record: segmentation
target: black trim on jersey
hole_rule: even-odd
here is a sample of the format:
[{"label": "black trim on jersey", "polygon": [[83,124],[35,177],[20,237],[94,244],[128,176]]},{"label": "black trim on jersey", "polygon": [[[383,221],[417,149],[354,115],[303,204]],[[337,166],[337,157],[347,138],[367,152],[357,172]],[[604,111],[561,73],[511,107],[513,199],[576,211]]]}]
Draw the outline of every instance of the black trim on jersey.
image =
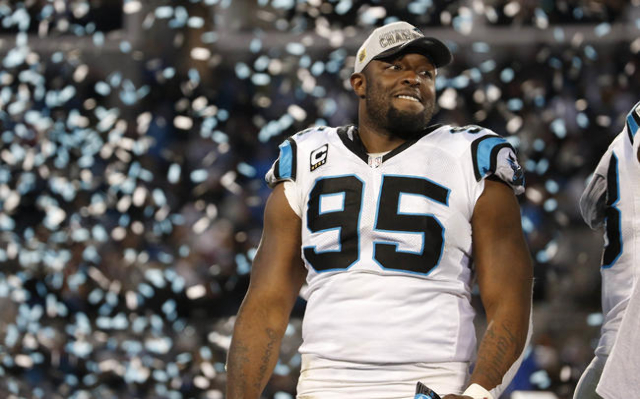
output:
[{"label": "black trim on jersey", "polygon": [[[337,128],[339,138],[341,139],[344,145],[358,157],[368,164],[368,158],[369,158],[367,150],[359,137],[357,125],[348,125]],[[422,138],[442,126],[441,124],[436,124],[427,127],[415,138],[406,141],[382,157],[382,163],[405,150]],[[353,136],[353,140],[349,139],[348,132],[350,128],[354,128]]]},{"label": "black trim on jersey", "polygon": [[[346,147],[351,151],[359,158],[368,164],[368,154],[366,150],[357,133],[357,128],[353,125],[348,125],[337,128],[338,136]],[[349,139],[348,132],[350,128],[355,128],[353,140]]]},{"label": "black trim on jersey", "polygon": [[[630,113],[632,117],[635,121],[638,126],[640,126],[640,116],[636,111],[636,107],[634,107],[634,108]],[[631,143],[633,146],[634,141],[634,137],[631,131],[631,126],[630,126],[628,121],[625,121],[627,129],[627,132]],[[640,103],[636,105],[640,108]],[[638,134],[638,132],[635,133]]]},{"label": "black trim on jersey", "polygon": [[614,151],[611,156],[607,172],[607,196],[605,212],[606,224],[605,228],[607,239],[607,244],[604,249],[602,260],[602,267],[607,268],[611,267],[618,259],[622,252],[623,246],[621,228],[621,214],[616,204],[619,200],[619,192],[618,159]]},{"label": "black trim on jersey", "polygon": [[274,164],[273,167],[274,172],[274,176],[276,181],[280,181],[279,167],[279,163],[280,159],[278,158]]},{"label": "black trim on jersey", "polygon": [[[495,137],[501,138],[500,136],[492,135],[488,135],[477,139],[473,141],[471,145],[472,159],[474,170],[475,179],[479,182],[483,176],[479,168],[477,156],[478,148],[479,144],[484,140],[488,139],[497,138]],[[510,148],[515,154],[515,150],[512,145],[507,142],[495,145],[492,149],[490,155],[490,169],[494,172],[496,171],[497,163],[497,156],[499,151],[503,148]]]},{"label": "black trim on jersey", "polygon": [[291,179],[294,181],[296,180],[297,164],[297,145],[294,139],[290,137],[287,139],[291,145],[292,155],[291,175]]}]

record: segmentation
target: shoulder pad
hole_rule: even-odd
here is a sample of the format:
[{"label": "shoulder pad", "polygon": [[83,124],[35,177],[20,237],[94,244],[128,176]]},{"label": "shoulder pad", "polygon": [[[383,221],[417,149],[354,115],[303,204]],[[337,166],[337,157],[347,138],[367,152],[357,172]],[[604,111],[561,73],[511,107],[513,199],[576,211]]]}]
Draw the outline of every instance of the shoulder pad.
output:
[{"label": "shoulder pad", "polygon": [[640,123],[640,102],[638,102],[629,113],[626,118],[626,123],[625,123],[628,135],[631,142],[633,145],[635,136],[639,129]]},{"label": "shoulder pad", "polygon": [[295,140],[290,137],[281,143],[279,147],[280,151],[278,159],[274,163],[271,168],[266,174],[265,179],[268,185],[273,188],[277,184],[284,181],[296,181],[297,163],[297,145]]},{"label": "shoulder pad", "polygon": [[517,194],[524,192],[524,172],[517,159],[516,152],[512,145],[503,138],[494,133],[489,130],[485,130],[485,134],[471,142],[471,152],[475,178],[478,182],[488,175],[495,175],[513,187]]}]

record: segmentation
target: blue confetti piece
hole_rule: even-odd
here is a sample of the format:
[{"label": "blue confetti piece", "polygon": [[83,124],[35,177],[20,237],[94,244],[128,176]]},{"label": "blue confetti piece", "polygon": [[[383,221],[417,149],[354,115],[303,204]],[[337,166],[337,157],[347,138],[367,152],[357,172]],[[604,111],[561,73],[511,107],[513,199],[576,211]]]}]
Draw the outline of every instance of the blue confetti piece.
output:
[{"label": "blue confetti piece", "polygon": [[152,287],[149,285],[145,283],[140,283],[138,286],[138,291],[144,296],[148,298],[152,298],[153,297],[155,293]]},{"label": "blue confetti piece", "polygon": [[460,89],[465,88],[469,85],[470,81],[469,77],[462,75],[460,75],[453,78],[450,83],[453,88]]},{"label": "blue confetti piece", "polygon": [[565,138],[567,133],[565,124],[563,119],[557,118],[559,119],[555,119],[551,124],[550,127],[553,133],[560,139]]},{"label": "blue confetti piece", "polygon": [[202,28],[204,26],[204,22],[205,22],[203,18],[197,16],[193,16],[188,19],[187,23],[188,27],[196,29]]},{"label": "blue confetti piece", "polygon": [[604,317],[602,313],[592,313],[587,316],[587,324],[590,326],[594,327],[602,325],[604,321]]},{"label": "blue confetti piece", "polygon": [[254,70],[258,71],[262,71],[266,70],[270,62],[270,58],[266,55],[262,55],[256,59],[253,66],[254,66]]},{"label": "blue confetti piece", "polygon": [[237,269],[237,273],[240,275],[248,275],[251,269],[251,265],[243,254],[237,254],[235,258]]},{"label": "blue confetti piece", "polygon": [[562,69],[562,61],[556,57],[551,57],[548,62],[551,67],[555,69]]},{"label": "blue confetti piece", "polygon": [[262,48],[262,43],[261,39],[257,38],[253,38],[250,43],[249,48],[251,52],[255,54],[259,52]]},{"label": "blue confetti piece", "polygon": [[228,135],[218,130],[216,131],[214,131],[212,135],[212,140],[217,143],[219,144],[226,143],[230,140],[229,139]]},{"label": "blue confetti piece", "polygon": [[334,10],[339,15],[343,15],[345,14],[352,8],[353,4],[351,0],[340,0],[338,4],[336,6]]},{"label": "blue confetti piece", "polygon": [[554,28],[553,33],[554,39],[558,42],[563,42],[565,39],[565,34],[563,29],[559,27],[555,27],[557,28]]},{"label": "blue confetti piece", "polygon": [[601,37],[605,36],[611,32],[611,26],[608,22],[604,22],[597,25],[594,30],[596,36]]},{"label": "blue confetti piece", "polygon": [[123,41],[119,43],[119,48],[121,52],[126,54],[131,52],[132,48],[131,43],[127,41]]},{"label": "blue confetti piece", "polygon": [[152,329],[156,331],[162,331],[163,327],[164,327],[164,323],[162,318],[155,314],[154,314],[150,316],[150,321]]},{"label": "blue confetti piece", "polygon": [[591,45],[587,45],[584,49],[585,56],[591,60],[595,60],[598,58],[596,50]]},{"label": "blue confetti piece", "polygon": [[104,292],[99,288],[95,288],[95,289],[91,291],[87,298],[88,302],[94,305],[98,303],[102,300],[104,296]]},{"label": "blue confetti piece", "polygon": [[307,55],[305,55],[301,57],[299,61],[299,65],[301,68],[308,69],[311,65],[311,58]]},{"label": "blue confetti piece", "polygon": [[548,212],[553,212],[556,210],[557,210],[558,205],[557,200],[554,199],[554,198],[550,198],[546,200],[543,205],[544,210]]},{"label": "blue confetti piece", "polygon": [[[66,348],[69,352],[81,358],[86,359],[93,349],[93,345],[88,342],[82,341],[74,341],[67,343]],[[71,385],[77,385],[77,378],[71,375],[67,375],[67,377],[72,377],[72,379],[66,383],[68,383]]]},{"label": "blue confetti piece", "polygon": [[264,86],[268,85],[271,81],[271,76],[265,73],[255,73],[252,77],[251,81],[254,85],[259,86]]},{"label": "blue confetti piece", "polygon": [[180,246],[179,251],[179,253],[181,257],[185,257],[189,256],[190,252],[190,250],[189,246],[185,244],[185,245]]},{"label": "blue confetti piece", "polygon": [[296,42],[291,42],[286,45],[286,51],[291,54],[294,55],[300,56],[304,54],[306,50],[305,46],[303,44]]},{"label": "blue confetti piece", "polygon": [[169,6],[160,6],[155,9],[155,14],[156,18],[161,19],[167,19],[172,17],[173,15],[173,7]]},{"label": "blue confetti piece", "polygon": [[472,50],[477,53],[487,53],[490,51],[490,47],[488,43],[484,42],[474,42],[472,45]]},{"label": "blue confetti piece", "polygon": [[169,376],[170,376],[173,378],[178,376],[180,372],[178,367],[176,363],[172,362],[169,362],[166,367],[166,370]]},{"label": "blue confetti piece", "polygon": [[189,80],[195,83],[199,83],[201,79],[200,80],[200,75],[196,68],[192,68],[190,70],[189,68],[188,74]]},{"label": "blue confetti piece", "polygon": [[538,151],[542,151],[545,147],[546,145],[544,141],[544,140],[538,138],[534,140],[533,145],[534,150]]},{"label": "blue confetti piece", "polygon": [[286,9],[288,10],[293,8],[295,4],[295,0],[272,0],[271,2],[271,6],[276,9]]},{"label": "blue confetti piece", "polygon": [[172,281],[171,288],[173,292],[177,294],[183,292],[185,288],[185,279],[180,276],[176,276]]},{"label": "blue confetti piece", "polygon": [[201,357],[206,360],[211,360],[213,356],[213,354],[211,350],[208,346],[203,346],[199,348],[199,352]]},{"label": "blue confetti piece", "polygon": [[167,373],[163,370],[154,370],[152,374],[153,377],[156,381],[161,382],[165,382],[169,381],[169,377]]},{"label": "blue confetti piece", "polygon": [[109,95],[111,91],[111,88],[107,83],[100,81],[95,84],[94,88],[97,93],[103,96],[105,96]]},{"label": "blue confetti piece", "polygon": [[552,194],[557,194],[559,191],[559,184],[555,181],[551,179],[550,179],[545,182],[545,187],[548,192]]},{"label": "blue confetti piece", "polygon": [[583,112],[580,112],[576,117],[576,121],[579,127],[584,129],[588,127],[589,125],[589,119],[587,115]]},{"label": "blue confetti piece", "polygon": [[507,106],[510,111],[520,111],[523,107],[523,103],[521,99],[517,98],[512,98],[514,99],[510,99],[507,103]]},{"label": "blue confetti piece", "polygon": [[235,65],[235,70],[236,76],[240,79],[244,79],[248,78],[251,74],[251,69],[245,64],[241,62],[240,62]]},{"label": "blue confetti piece", "polygon": [[105,37],[103,32],[98,31],[94,33],[92,37],[93,42],[96,47],[101,47],[103,46],[105,41]]},{"label": "blue confetti piece", "polygon": [[[211,32],[206,32],[201,35],[201,41],[205,44],[212,44],[218,41],[218,35],[216,32],[210,31]],[[255,52],[259,51],[259,49],[256,51]]]},{"label": "blue confetti piece", "polygon": [[256,172],[255,168],[248,164],[243,162],[242,162],[238,164],[237,168],[239,173],[243,175],[252,178],[250,177],[255,177],[256,173]]},{"label": "blue confetti piece", "polygon": [[480,70],[485,73],[487,73],[493,71],[496,67],[496,62],[493,60],[489,60],[482,62],[480,65]]},{"label": "blue confetti piece", "polygon": [[205,169],[199,169],[191,172],[190,177],[191,181],[194,183],[198,184],[203,182],[207,180],[209,174],[208,173]]},{"label": "blue confetti piece", "polygon": [[551,384],[551,380],[545,370],[540,370],[531,374],[529,380],[532,384],[538,387],[543,390],[546,390]]},{"label": "blue confetti piece", "polygon": [[543,175],[548,169],[549,165],[549,161],[546,159],[541,159],[537,164],[535,169],[537,174],[539,175]]},{"label": "blue confetti piece", "polygon": [[180,353],[180,354],[176,356],[176,363],[181,364],[185,364],[191,361],[192,361],[193,357],[191,354],[192,353],[185,352],[184,353]]},{"label": "blue confetti piece", "polygon": [[162,75],[165,79],[170,79],[174,77],[175,75],[175,68],[171,67],[168,67],[163,70]]}]

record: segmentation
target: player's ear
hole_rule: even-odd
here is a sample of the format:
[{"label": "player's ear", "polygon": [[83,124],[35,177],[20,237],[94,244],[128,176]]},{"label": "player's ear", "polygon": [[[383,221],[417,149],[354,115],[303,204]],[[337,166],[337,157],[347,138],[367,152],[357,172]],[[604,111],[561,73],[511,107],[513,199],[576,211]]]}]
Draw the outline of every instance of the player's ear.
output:
[{"label": "player's ear", "polygon": [[361,98],[365,98],[366,88],[366,76],[362,73],[355,73],[351,75],[350,80],[351,85],[356,95]]}]

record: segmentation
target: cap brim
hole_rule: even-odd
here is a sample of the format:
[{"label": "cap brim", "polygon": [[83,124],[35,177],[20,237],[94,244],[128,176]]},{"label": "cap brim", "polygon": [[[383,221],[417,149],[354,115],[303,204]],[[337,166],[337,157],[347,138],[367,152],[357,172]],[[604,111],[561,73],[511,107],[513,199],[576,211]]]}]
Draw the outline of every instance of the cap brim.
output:
[{"label": "cap brim", "polygon": [[429,58],[436,68],[445,66],[453,60],[453,57],[448,47],[444,43],[437,39],[430,37],[421,37],[405,43],[399,46],[394,47],[383,52],[374,57],[373,60],[377,60],[403,53],[413,52],[424,55]]}]

